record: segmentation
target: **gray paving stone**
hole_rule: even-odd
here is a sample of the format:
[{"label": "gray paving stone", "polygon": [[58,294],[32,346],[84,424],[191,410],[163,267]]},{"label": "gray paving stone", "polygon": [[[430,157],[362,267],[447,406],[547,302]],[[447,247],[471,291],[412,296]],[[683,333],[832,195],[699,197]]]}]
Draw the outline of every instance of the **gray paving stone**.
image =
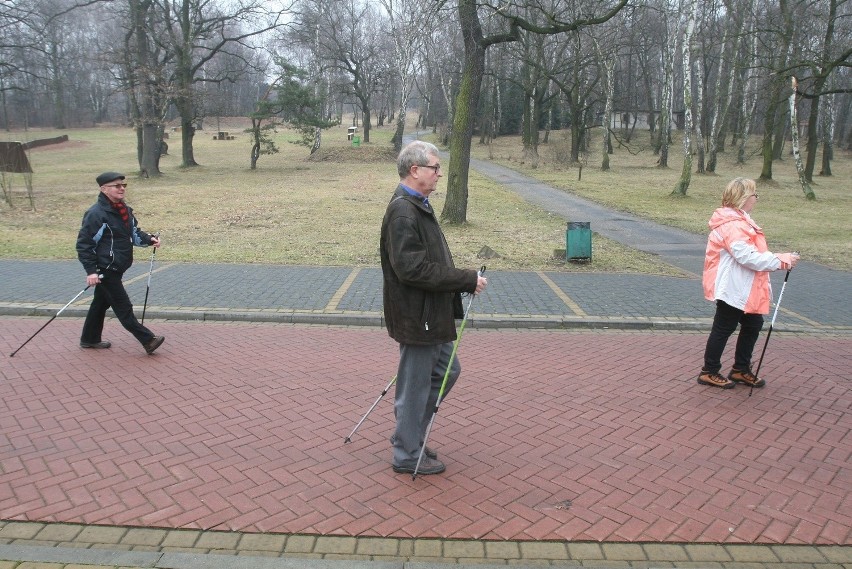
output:
[{"label": "gray paving stone", "polygon": [[828,560],[821,553],[817,547],[804,545],[772,545],[771,549],[781,562],[788,563],[824,563]]},{"label": "gray paving stone", "polygon": [[0,559],[28,562],[55,563],[78,563],[92,565],[154,567],[162,554],[158,553],[138,552],[98,549],[63,548],[23,545],[0,545]]}]

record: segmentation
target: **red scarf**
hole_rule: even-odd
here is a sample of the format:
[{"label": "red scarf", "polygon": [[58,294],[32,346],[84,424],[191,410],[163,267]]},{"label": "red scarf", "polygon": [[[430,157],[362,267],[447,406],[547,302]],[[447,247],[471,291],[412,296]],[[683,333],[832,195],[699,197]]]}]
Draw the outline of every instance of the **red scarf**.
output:
[{"label": "red scarf", "polygon": [[111,202],[112,207],[117,210],[121,217],[126,227],[129,227],[129,216],[127,208],[124,202]]}]

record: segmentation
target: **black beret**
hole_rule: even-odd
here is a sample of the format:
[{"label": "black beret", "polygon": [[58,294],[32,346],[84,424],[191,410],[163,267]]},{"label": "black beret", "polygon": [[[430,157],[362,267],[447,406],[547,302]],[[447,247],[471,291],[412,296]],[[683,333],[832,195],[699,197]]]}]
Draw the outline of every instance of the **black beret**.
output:
[{"label": "black beret", "polygon": [[99,187],[107,184],[112,181],[119,179],[124,180],[126,175],[120,173],[114,172],[105,172],[96,177],[96,181]]}]

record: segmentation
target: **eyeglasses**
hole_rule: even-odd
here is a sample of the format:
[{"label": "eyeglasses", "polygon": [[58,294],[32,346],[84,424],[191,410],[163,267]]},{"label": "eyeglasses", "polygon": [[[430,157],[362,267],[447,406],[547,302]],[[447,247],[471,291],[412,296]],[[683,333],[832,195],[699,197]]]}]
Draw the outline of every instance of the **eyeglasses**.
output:
[{"label": "eyeglasses", "polygon": [[418,167],[428,168],[433,170],[436,174],[441,171],[441,167],[440,163],[435,165],[418,165]]},{"label": "eyeglasses", "polygon": [[756,199],[760,198],[758,197],[760,196],[756,193],[750,195],[752,196]]},{"label": "eyeglasses", "polygon": [[125,183],[117,183],[119,184],[114,184],[106,185],[103,187],[123,188],[127,188],[129,184]]}]

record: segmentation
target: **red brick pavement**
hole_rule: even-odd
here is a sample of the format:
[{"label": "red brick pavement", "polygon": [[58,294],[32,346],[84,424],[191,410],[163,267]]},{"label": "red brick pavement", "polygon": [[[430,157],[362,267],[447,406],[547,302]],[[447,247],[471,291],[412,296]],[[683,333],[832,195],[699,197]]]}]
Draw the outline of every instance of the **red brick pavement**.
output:
[{"label": "red brick pavement", "polygon": [[487,539],[852,544],[852,390],[852,338],[774,334],[761,373],[770,385],[749,398],[745,387],[724,391],[695,384],[705,337],[697,333],[466,330],[460,353],[464,372],[456,389],[440,409],[430,441],[447,464],[446,474],[413,479],[390,470],[391,392],[346,446],[343,440],[395,372],[396,348],[383,329],[238,323],[151,322],[168,340],[151,358],[112,320],[106,325],[111,351],[80,350],[76,345],[80,321],[59,318],[13,358],[8,357],[44,320],[0,318],[3,358],[0,368],[0,519],[338,535]]}]

